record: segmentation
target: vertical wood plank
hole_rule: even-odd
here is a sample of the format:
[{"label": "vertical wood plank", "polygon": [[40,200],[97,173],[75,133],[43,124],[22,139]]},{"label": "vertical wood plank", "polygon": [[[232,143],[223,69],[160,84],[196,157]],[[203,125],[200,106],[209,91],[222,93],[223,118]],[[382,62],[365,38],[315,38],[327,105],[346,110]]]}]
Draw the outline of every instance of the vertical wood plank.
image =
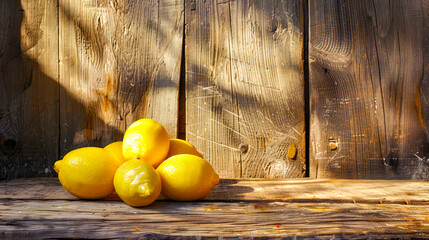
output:
[{"label": "vertical wood plank", "polygon": [[167,130],[171,137],[177,137],[178,111],[178,92],[181,66],[184,22],[184,4],[182,0],[142,1],[121,0],[116,6],[118,16],[117,33],[117,45],[119,87],[118,91],[120,100],[119,107],[121,116],[126,120],[126,127],[134,121],[143,117],[149,117],[161,123]]},{"label": "vertical wood plank", "polygon": [[39,176],[53,176],[52,164],[58,157],[58,55],[58,21],[57,0],[51,0],[33,1],[29,0],[13,1],[0,1],[0,179],[20,177]]},{"label": "vertical wood plank", "polygon": [[61,99],[61,156],[75,148],[89,145],[102,146],[121,139],[126,128],[137,119],[145,117],[153,118],[163,124],[172,137],[177,136],[178,102],[178,90],[183,30],[183,2],[176,0],[150,1],[132,1],[124,0],[116,1],[60,0],[60,58],[61,74],[60,81],[62,86]]},{"label": "vertical wood plank", "polygon": [[60,155],[63,156],[68,152],[79,147],[90,146],[105,146],[110,142],[119,140],[122,136],[123,124],[120,119],[117,108],[117,64],[115,44],[116,36],[116,27],[115,8],[110,5],[110,1],[60,0],[59,5],[59,24],[60,34],[59,38],[60,80],[61,87],[60,96]]},{"label": "vertical wood plank", "polygon": [[[301,3],[296,1],[186,1],[186,29],[185,36],[186,76],[187,90],[186,94],[187,137],[204,155],[205,159],[211,162],[221,177],[258,177],[268,178],[301,177],[305,174],[304,92],[302,56],[303,50],[303,24]],[[288,158],[288,148],[297,148],[297,154]]]},{"label": "vertical wood plank", "polygon": [[330,178],[398,178],[429,179],[429,105],[427,99],[429,92],[429,52],[428,45],[429,41],[428,20],[429,4],[425,1],[348,1],[324,0],[322,1],[310,1],[310,38],[309,55],[310,63],[311,133],[311,177]]},{"label": "vertical wood plank", "polygon": [[240,135],[238,129],[238,117],[237,100],[233,93],[230,72],[230,43],[231,39],[229,1],[219,5],[217,1],[186,1],[185,12],[186,16],[185,33],[186,85],[186,134],[188,141],[195,145],[198,150],[203,153],[205,159],[210,162],[221,177],[240,177],[241,172],[240,153],[238,146],[240,142]]}]

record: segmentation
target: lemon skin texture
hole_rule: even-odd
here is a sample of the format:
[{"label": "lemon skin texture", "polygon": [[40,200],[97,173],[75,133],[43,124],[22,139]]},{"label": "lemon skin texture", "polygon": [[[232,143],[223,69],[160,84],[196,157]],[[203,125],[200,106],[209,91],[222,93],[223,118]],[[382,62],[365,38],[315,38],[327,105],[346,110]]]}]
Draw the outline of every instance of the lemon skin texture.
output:
[{"label": "lemon skin texture", "polygon": [[122,200],[129,205],[135,207],[139,207],[149,205],[157,199],[161,191],[162,183],[159,175],[151,165],[138,159],[131,159],[119,167],[114,176],[114,183],[115,191]]},{"label": "lemon skin texture", "polygon": [[124,134],[123,143],[123,154],[126,160],[137,158],[144,161],[150,164],[155,168],[163,161],[164,161],[168,153],[170,143],[168,134],[164,127],[159,123],[151,119],[141,119],[131,124]]},{"label": "lemon skin texture", "polygon": [[203,155],[197,151],[197,149],[190,143],[184,140],[180,139],[170,139],[170,144],[169,151],[166,158],[173,157],[171,156],[182,154],[190,154],[203,158]]},{"label": "lemon skin texture", "polygon": [[104,147],[104,149],[108,151],[115,159],[118,165],[119,166],[123,164],[126,160],[124,156],[123,155],[123,143],[122,141],[118,141],[116,142],[110,143],[110,144]]},{"label": "lemon skin texture", "polygon": [[71,194],[79,198],[86,199],[98,199],[103,198],[111,194],[114,190],[113,179],[115,172],[119,165],[109,152],[102,148],[92,147],[86,147],[74,150],[66,154],[62,160],[55,162],[54,169],[58,174],[59,179],[63,187]]},{"label": "lemon skin texture", "polygon": [[206,161],[200,157],[189,154],[181,154],[170,157],[166,160],[157,168],[157,172],[160,174],[162,183],[162,194],[169,199],[179,201],[191,201],[199,199],[207,195],[212,188],[219,183],[219,177],[215,172],[212,166]]}]

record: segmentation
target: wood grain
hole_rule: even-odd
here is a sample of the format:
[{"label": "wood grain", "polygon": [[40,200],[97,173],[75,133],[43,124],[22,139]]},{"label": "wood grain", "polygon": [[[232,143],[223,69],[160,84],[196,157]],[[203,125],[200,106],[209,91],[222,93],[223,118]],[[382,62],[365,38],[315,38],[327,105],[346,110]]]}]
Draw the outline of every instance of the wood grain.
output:
[{"label": "wood grain", "polygon": [[58,156],[58,102],[59,98],[58,73],[58,20],[57,1],[53,0],[33,1],[29,0],[15,1],[0,1],[0,179],[20,177],[39,176],[53,176],[53,171],[51,167]]},{"label": "wood grain", "polygon": [[[309,47],[310,73],[311,155],[310,176],[321,178],[350,178],[429,179],[429,105],[427,99],[429,92],[428,62],[429,56],[429,15],[429,6],[427,1],[348,1],[325,0],[321,1],[310,1],[310,39]],[[332,143],[337,147],[331,150]]]},{"label": "wood grain", "polygon": [[[274,178],[302,177],[305,173],[304,100],[302,54],[303,36],[302,11],[299,1],[186,1],[185,53],[186,59],[186,127],[187,139],[198,148],[222,177],[251,177]],[[297,147],[297,156],[293,159],[287,158],[288,147],[293,144]]]},{"label": "wood grain", "polygon": [[117,141],[121,139],[124,126],[119,117],[117,106],[117,63],[114,43],[116,39],[115,32],[115,10],[105,1],[94,2],[88,1],[65,1],[59,1],[59,25],[60,33],[59,37],[60,83],[62,87],[60,94],[60,153],[61,157],[71,150],[86,146],[98,146],[103,147],[113,141]]},{"label": "wood grain", "polygon": [[[277,179],[273,180],[237,179],[221,179],[220,184],[214,187],[210,192],[202,201],[277,201],[301,203],[315,203],[319,202],[336,203],[401,204],[416,205],[429,204],[429,182],[404,180],[356,180],[300,179]],[[33,178],[31,179],[15,179],[11,181],[4,181],[0,182],[0,199],[43,200],[55,199],[56,200],[79,200],[64,190],[59,182],[57,178]],[[117,196],[112,195],[108,199],[118,199]],[[158,199],[166,199],[162,197]]]},{"label": "wood grain", "polygon": [[156,202],[144,208],[133,208],[121,202],[83,201],[66,201],[62,200],[40,201],[4,200],[0,202],[0,213],[2,217],[0,224],[0,233],[3,239],[30,238],[80,238],[103,239],[121,239],[133,237],[147,237],[155,240],[155,233],[169,236],[228,237],[282,237],[291,236],[324,237],[336,235],[342,236],[353,235],[363,235],[374,237],[416,237],[425,238],[429,237],[428,206],[352,204],[331,204],[325,203],[307,204],[274,202],[270,203],[186,202]]},{"label": "wood grain", "polygon": [[117,36],[119,88],[118,93],[120,97],[120,114],[126,122],[127,127],[134,121],[143,117],[149,117],[161,123],[167,130],[171,137],[177,137],[178,119],[178,93],[182,55],[184,19],[184,2],[179,0],[145,1],[135,1],[122,0],[115,6],[118,14]]},{"label": "wood grain", "polygon": [[[207,237],[258,237],[339,238],[419,238],[424,239],[429,237],[429,183],[424,181],[338,180],[317,180],[301,179],[279,180],[242,180],[222,179],[219,186],[213,189],[208,198],[194,202],[157,201],[147,207],[133,208],[120,201],[91,201],[79,200],[64,192],[57,179],[51,178],[37,179],[18,179],[10,181],[0,181],[0,235],[2,239],[47,238],[88,238],[95,239],[154,238]],[[331,201],[337,199],[346,198],[353,195],[361,197],[367,201]],[[403,195],[416,200],[408,203],[396,201]],[[317,197],[308,197],[311,193],[317,194]],[[287,201],[292,196],[296,201]],[[301,197],[309,199],[299,201]],[[379,201],[370,201],[373,197]]]},{"label": "wood grain", "polygon": [[152,118],[164,125],[172,137],[177,136],[178,102],[178,89],[182,48],[183,26],[183,3],[177,0],[149,1],[85,1],[60,0],[60,47],[61,85],[63,86],[61,94],[61,156],[75,148],[85,146],[104,146],[113,141],[121,140],[124,131],[135,120],[145,117]]}]

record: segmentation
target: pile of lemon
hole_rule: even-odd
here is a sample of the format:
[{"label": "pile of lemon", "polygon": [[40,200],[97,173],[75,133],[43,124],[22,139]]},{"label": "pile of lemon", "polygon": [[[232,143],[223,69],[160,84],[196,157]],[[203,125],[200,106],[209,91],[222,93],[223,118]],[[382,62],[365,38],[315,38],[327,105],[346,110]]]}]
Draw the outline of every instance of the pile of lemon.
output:
[{"label": "pile of lemon", "polygon": [[161,193],[169,199],[179,201],[192,201],[204,197],[213,187],[219,183],[219,177],[215,172],[213,168],[191,144],[183,140],[177,139],[170,139],[168,133],[161,124],[151,119],[141,119],[131,124],[126,131],[122,142],[114,142],[103,148],[93,147],[86,147],[74,150],[65,155],[63,159],[55,162],[54,168],[63,187],[74,196],[84,199],[100,199],[108,196],[115,192],[123,201],[132,206],[146,206],[155,201]]}]

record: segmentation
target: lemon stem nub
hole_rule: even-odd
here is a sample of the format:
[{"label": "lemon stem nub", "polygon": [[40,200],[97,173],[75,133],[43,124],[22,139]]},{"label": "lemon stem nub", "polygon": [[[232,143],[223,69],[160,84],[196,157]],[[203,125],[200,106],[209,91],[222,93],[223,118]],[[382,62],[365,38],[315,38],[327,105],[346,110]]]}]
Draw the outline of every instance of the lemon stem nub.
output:
[{"label": "lemon stem nub", "polygon": [[140,197],[147,197],[151,195],[153,191],[153,190],[149,184],[147,183],[146,183],[139,185],[139,186],[137,190],[138,193]]},{"label": "lemon stem nub", "polygon": [[56,173],[59,173],[59,169],[60,161],[62,160],[59,160],[55,162],[54,165],[54,169]]}]

